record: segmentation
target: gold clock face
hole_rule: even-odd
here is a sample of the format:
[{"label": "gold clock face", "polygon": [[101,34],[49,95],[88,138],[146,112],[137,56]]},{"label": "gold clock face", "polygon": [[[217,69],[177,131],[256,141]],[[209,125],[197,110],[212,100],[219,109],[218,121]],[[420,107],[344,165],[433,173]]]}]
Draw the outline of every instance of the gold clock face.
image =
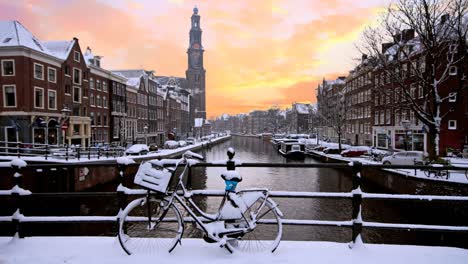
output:
[{"label": "gold clock face", "polygon": [[193,48],[196,49],[200,49],[200,45],[198,43],[194,43],[196,44],[193,44]]}]

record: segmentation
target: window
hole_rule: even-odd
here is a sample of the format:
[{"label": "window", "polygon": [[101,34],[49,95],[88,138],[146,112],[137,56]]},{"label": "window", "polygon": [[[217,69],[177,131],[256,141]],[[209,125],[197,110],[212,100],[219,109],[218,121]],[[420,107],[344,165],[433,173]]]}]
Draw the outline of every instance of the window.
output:
[{"label": "window", "polygon": [[48,108],[54,110],[58,109],[57,108],[57,104],[56,102],[57,98],[56,95],[56,91],[54,90],[48,90]]},{"label": "window", "polygon": [[77,68],[73,68],[73,80],[74,84],[78,84],[81,85],[81,70]]},{"label": "window", "polygon": [[458,51],[458,45],[456,44],[450,44],[449,49],[449,53],[457,53]]},{"label": "window", "polygon": [[3,106],[6,107],[16,107],[16,86],[14,85],[3,85]]},{"label": "window", "polygon": [[102,107],[100,95],[95,96],[97,97],[97,105],[96,106],[98,107]]},{"label": "window", "polygon": [[97,114],[97,125],[99,125],[100,127],[101,123],[101,115],[99,111]]},{"label": "window", "polygon": [[103,86],[103,91],[106,92],[107,92],[107,84],[104,80],[102,84]]},{"label": "window", "polygon": [[107,100],[106,96],[103,96],[102,101],[103,107],[106,108],[107,108]]},{"label": "window", "polygon": [[90,104],[91,106],[95,106],[95,98],[93,93],[91,93],[90,96]]},{"label": "window", "polygon": [[70,68],[67,64],[65,67],[65,75],[71,76],[70,75]]},{"label": "window", "polygon": [[35,79],[44,80],[44,66],[40,64],[34,63],[34,77]]},{"label": "window", "polygon": [[76,51],[74,51],[74,59],[76,62],[80,62],[80,53]]},{"label": "window", "polygon": [[449,69],[449,75],[454,76],[458,75],[457,74],[457,66],[450,66]]},{"label": "window", "polygon": [[56,69],[52,68],[48,68],[48,81],[54,83],[56,83],[57,82],[56,77]]},{"label": "window", "polygon": [[103,125],[106,126],[108,125],[107,120],[107,114],[103,114]]},{"label": "window", "polygon": [[65,94],[70,95],[71,93],[71,89],[70,85],[66,84],[68,85],[65,85]]},{"label": "window", "polygon": [[424,93],[423,88],[421,84],[419,84],[418,87],[418,94],[419,98],[423,98],[424,97]]},{"label": "window", "polygon": [[90,89],[95,89],[94,85],[94,81],[93,78],[90,78],[89,83],[90,81]]},{"label": "window", "polygon": [[81,88],[79,87],[74,86],[73,89],[73,102],[78,103],[82,102],[81,101]]},{"label": "window", "polygon": [[448,129],[451,130],[456,130],[457,128],[457,120],[449,120],[448,123]]},{"label": "window", "polygon": [[94,112],[90,112],[91,125],[95,125],[94,120]]},{"label": "window", "polygon": [[34,107],[37,108],[43,109],[44,107],[44,88],[34,87]]},{"label": "window", "polygon": [[96,88],[97,90],[101,90],[101,84],[99,80],[97,80],[96,83]]},{"label": "window", "polygon": [[453,92],[449,93],[449,102],[456,102],[457,94],[456,92]]},{"label": "window", "polygon": [[2,76],[15,76],[15,65],[14,60],[3,60],[1,61],[1,65],[2,69],[1,70]]}]

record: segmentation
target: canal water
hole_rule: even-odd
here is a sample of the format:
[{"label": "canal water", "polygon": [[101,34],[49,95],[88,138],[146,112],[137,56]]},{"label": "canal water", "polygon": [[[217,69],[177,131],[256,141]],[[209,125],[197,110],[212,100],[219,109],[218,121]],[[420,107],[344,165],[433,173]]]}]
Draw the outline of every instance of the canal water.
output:
[{"label": "canal water", "polygon": [[[340,192],[350,192],[352,188],[351,176],[348,171],[322,168],[236,168],[243,178],[242,182],[238,184],[238,189],[258,187],[265,187],[272,191]],[[364,201],[362,208],[363,220],[377,222],[421,224],[458,225],[466,225],[466,219],[458,217],[460,212],[449,210],[450,204],[438,202],[384,201]],[[351,219],[352,212],[350,199],[273,198],[279,205],[286,219],[326,220],[347,221]],[[234,136],[231,140],[215,146],[205,152],[207,162],[213,162],[227,159],[226,150],[232,146],[236,152],[235,159],[244,162],[299,163],[321,163],[309,157],[302,161],[295,161],[287,159],[280,155],[271,143],[260,138],[238,137]],[[452,245],[466,247],[466,234],[445,234],[430,232],[415,232],[392,230],[364,230],[363,235],[363,241],[373,243],[388,243],[434,245]],[[349,242],[351,238],[351,229],[342,227],[298,226],[284,225],[283,239],[290,240],[311,240]],[[193,189],[224,189],[224,182],[219,175],[226,168],[196,168],[193,175]],[[204,197],[198,202],[210,212],[215,212],[218,208],[221,198],[213,197]],[[365,192],[386,192],[369,182],[364,182],[362,187]]]}]

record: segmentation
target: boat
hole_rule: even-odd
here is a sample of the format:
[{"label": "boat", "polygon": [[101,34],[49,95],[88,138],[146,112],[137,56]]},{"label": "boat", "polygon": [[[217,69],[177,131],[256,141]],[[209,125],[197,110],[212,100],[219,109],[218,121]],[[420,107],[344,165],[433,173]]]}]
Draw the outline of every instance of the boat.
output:
[{"label": "boat", "polygon": [[285,157],[291,159],[304,159],[305,157],[305,144],[297,142],[285,141],[284,141],[280,143],[281,148],[280,146],[279,152]]}]

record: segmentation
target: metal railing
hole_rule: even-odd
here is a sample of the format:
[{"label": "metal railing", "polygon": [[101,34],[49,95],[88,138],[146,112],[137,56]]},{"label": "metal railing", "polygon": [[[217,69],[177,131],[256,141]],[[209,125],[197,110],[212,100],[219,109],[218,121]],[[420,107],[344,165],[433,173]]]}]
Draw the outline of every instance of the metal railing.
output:
[{"label": "metal railing", "polygon": [[[15,160],[10,163],[14,172],[13,177],[13,189],[0,191],[0,196],[10,196],[15,206],[13,215],[0,216],[0,223],[11,223],[15,233],[20,237],[28,236],[22,226],[25,223],[112,223],[118,223],[120,213],[127,204],[128,197],[145,194],[147,190],[139,189],[132,189],[124,186],[125,178],[132,176],[127,173],[130,168],[136,169],[139,164],[131,164],[125,159],[121,159],[112,164],[108,163],[99,163],[85,164],[79,163],[57,164],[36,164],[26,165],[22,160]],[[271,191],[270,196],[274,198],[333,199],[342,199],[351,200],[352,208],[352,213],[349,220],[343,221],[308,219],[283,219],[283,224],[288,225],[313,226],[344,227],[352,229],[351,247],[360,239],[363,229],[378,229],[405,230],[468,233],[468,226],[459,226],[389,223],[373,222],[362,219],[362,206],[363,200],[396,200],[449,201],[468,202],[468,196],[422,195],[374,193],[366,193],[361,190],[362,179],[361,172],[363,168],[390,169],[423,169],[446,170],[447,167],[383,165],[377,164],[362,164],[358,162],[353,162],[346,164],[297,164],[269,163],[244,163],[236,162],[234,167],[270,167],[293,168],[326,168],[350,170],[352,178],[352,190],[348,192],[299,192]],[[111,166],[117,166],[119,173],[119,186],[115,192],[88,192],[66,193],[32,193],[22,188],[22,175],[27,170],[47,170],[70,169],[84,166],[88,167]],[[26,216],[22,214],[22,208],[28,200],[35,200],[45,197],[61,197],[96,198],[109,197],[116,200],[118,204],[118,209],[113,216]],[[232,166],[226,160],[226,163],[201,163],[193,164],[189,169],[187,177],[187,187],[191,189],[193,178],[193,168],[204,167],[221,167]],[[205,196],[224,196],[224,190],[215,191],[199,190],[191,190],[192,195]],[[466,167],[449,166],[449,170],[460,171],[466,171]],[[115,224],[114,231],[117,232]]]},{"label": "metal railing", "polygon": [[84,147],[71,145],[57,145],[33,143],[11,142],[0,141],[0,156],[13,156],[18,158],[25,157],[42,157],[46,160],[51,158],[68,160],[71,159],[88,159],[88,160],[114,157],[119,157],[123,155],[125,150],[123,147],[112,146]]}]

